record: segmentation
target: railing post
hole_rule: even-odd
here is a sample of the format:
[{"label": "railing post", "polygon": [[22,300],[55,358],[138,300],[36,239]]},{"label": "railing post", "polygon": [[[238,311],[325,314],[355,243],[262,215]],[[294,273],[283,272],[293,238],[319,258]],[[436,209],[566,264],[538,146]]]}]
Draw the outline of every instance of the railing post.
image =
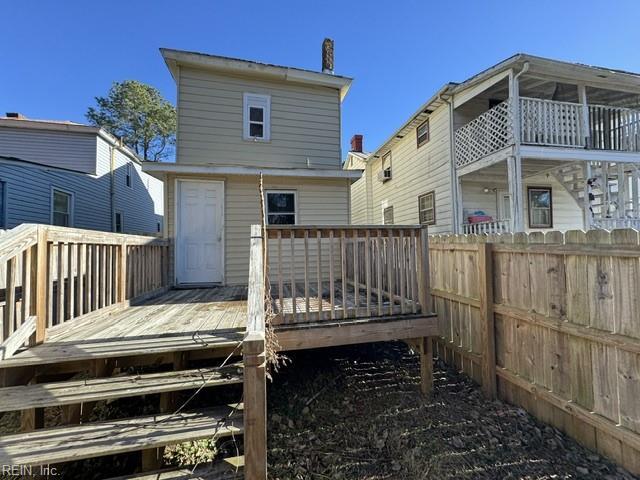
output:
[{"label": "railing post", "polygon": [[260,225],[252,225],[251,230],[250,260],[248,294],[247,333],[243,342],[244,386],[244,443],[245,465],[244,473],[247,480],[266,480],[267,476],[266,389],[265,315],[265,280],[263,247],[262,229]]},{"label": "railing post", "polygon": [[428,314],[431,307],[430,289],[429,268],[428,237],[427,226],[422,226],[419,233],[419,241],[417,255],[417,267],[418,293],[419,301],[421,308],[421,313]]},{"label": "railing post", "polygon": [[245,340],[243,346],[244,382],[244,442],[245,464],[245,479],[250,480],[267,480],[267,453],[266,413],[267,409],[266,400],[266,361],[264,336],[250,334]]},{"label": "railing post", "polygon": [[494,315],[493,312],[493,284],[492,261],[492,243],[478,243],[478,274],[479,296],[479,306],[481,322],[482,342],[480,343],[484,346],[482,372],[482,387],[483,391],[488,398],[495,399],[497,395],[496,374],[495,345]]},{"label": "railing post", "polygon": [[37,226],[36,270],[35,281],[36,285],[35,298],[36,331],[35,336],[35,343],[39,344],[44,342],[46,338],[47,318],[47,299],[48,253],[47,230],[46,226]]},{"label": "railing post", "polygon": [[119,267],[118,278],[118,302],[126,302],[127,292],[127,243],[124,239],[120,245],[118,260]]}]

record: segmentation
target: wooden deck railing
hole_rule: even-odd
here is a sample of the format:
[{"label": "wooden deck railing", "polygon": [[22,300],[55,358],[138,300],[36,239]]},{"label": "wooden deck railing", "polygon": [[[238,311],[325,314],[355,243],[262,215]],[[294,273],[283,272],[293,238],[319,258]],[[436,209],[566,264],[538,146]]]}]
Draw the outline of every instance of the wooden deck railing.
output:
[{"label": "wooden deck railing", "polygon": [[418,226],[386,226],[267,226],[269,275],[276,314],[274,324],[293,324],[422,313],[424,305],[428,305],[427,283],[428,257],[426,228]]},{"label": "wooden deck railing", "polygon": [[265,314],[265,270],[263,237],[261,226],[253,225],[251,229],[250,266],[248,288],[248,312],[246,334],[243,343],[244,384],[244,445],[245,465],[244,472],[246,480],[267,480],[266,393],[266,361]]},{"label": "wooden deck railing", "polygon": [[0,359],[9,357],[27,342],[42,343],[45,339],[47,330],[96,310],[123,306],[133,299],[159,292],[167,287],[167,242],[157,238],[34,224],[23,224],[0,237],[0,294],[4,294],[0,325]]}]

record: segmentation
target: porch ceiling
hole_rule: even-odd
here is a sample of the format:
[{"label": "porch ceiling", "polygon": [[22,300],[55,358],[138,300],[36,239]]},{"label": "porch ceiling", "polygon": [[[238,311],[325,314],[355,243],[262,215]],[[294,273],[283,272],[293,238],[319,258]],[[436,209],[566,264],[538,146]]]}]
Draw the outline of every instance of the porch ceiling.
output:
[{"label": "porch ceiling", "polygon": [[[464,182],[471,181],[506,180],[508,175],[507,170],[507,165],[506,161],[502,161],[465,175],[462,178]],[[550,160],[528,159],[522,159],[522,176],[525,178],[541,173],[549,171],[574,162]]]}]

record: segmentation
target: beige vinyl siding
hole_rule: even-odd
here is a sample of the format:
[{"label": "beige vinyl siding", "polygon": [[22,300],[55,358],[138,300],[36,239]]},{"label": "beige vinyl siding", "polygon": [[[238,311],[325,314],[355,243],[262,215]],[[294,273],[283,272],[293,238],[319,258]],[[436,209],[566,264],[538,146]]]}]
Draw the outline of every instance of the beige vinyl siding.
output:
[{"label": "beige vinyl siding", "polygon": [[84,133],[51,131],[4,127],[0,127],[0,155],[19,158],[23,160],[92,174],[96,174],[96,163],[97,137],[95,133]]},{"label": "beige vinyl siding", "polygon": [[[175,241],[175,215],[176,211],[175,184],[176,178],[185,178],[201,180],[223,180],[225,184],[225,260],[225,283],[231,285],[241,285],[247,283],[249,264],[250,225],[260,223],[260,208],[257,178],[248,176],[181,176],[169,175],[166,186],[167,207],[166,216],[167,229],[169,238]],[[297,194],[298,224],[310,225],[349,224],[348,204],[349,186],[348,180],[326,180],[320,179],[267,177],[265,181],[265,189],[295,190]],[[170,264],[173,272],[174,260],[172,251]],[[302,252],[299,241],[296,245],[297,252]],[[303,262],[297,262],[297,267],[303,269]],[[290,251],[288,243],[284,255]]]},{"label": "beige vinyl siding", "polygon": [[[313,167],[340,168],[340,102],[338,90],[328,88],[252,79],[193,68],[180,67],[178,83],[178,120],[177,159],[178,163],[241,165],[250,166],[306,168],[308,164]],[[243,93],[271,95],[271,137],[269,142],[258,142],[243,139]]]},{"label": "beige vinyl siding", "polygon": [[368,224],[367,217],[366,178],[361,178],[351,185],[351,222],[354,224]]},{"label": "beige vinyl siding", "polygon": [[[418,224],[418,196],[429,191],[435,191],[436,203],[436,225],[428,227],[432,233],[447,232],[452,231],[452,207],[449,120],[448,108],[444,106],[437,109],[430,117],[431,141],[417,149],[416,129],[412,130],[392,148],[392,179],[383,183],[377,180],[378,171],[381,171],[381,158],[370,160],[366,173],[371,182],[371,223],[383,224],[383,206],[394,206],[394,224]],[[355,191],[351,201],[357,203],[358,192]]]},{"label": "beige vinyl siding", "polygon": [[[553,230],[564,231],[574,229],[583,229],[583,214],[581,209],[566,189],[551,175],[541,174],[528,177],[523,181],[524,211],[524,226],[526,231],[544,231],[548,229],[530,229],[529,227],[527,187],[551,187],[552,191],[553,211]],[[505,178],[504,182],[496,178],[495,180],[480,182],[463,182],[463,203],[465,211],[470,212],[481,210],[494,219],[498,219],[497,208],[497,197],[495,192],[484,193],[483,188],[508,190],[508,185]]]}]

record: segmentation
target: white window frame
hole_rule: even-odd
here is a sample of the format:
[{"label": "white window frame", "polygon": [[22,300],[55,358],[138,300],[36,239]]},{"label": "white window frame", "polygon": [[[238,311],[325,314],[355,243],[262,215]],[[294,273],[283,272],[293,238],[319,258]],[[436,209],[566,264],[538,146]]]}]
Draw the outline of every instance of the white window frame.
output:
[{"label": "white window frame", "polygon": [[[383,224],[384,225],[394,225],[395,223],[395,214],[393,205],[385,205],[387,206],[383,206],[382,216]],[[391,209],[391,213],[393,218],[391,223],[386,223],[385,213],[387,209]]]},{"label": "white window frame", "polygon": [[69,223],[68,227],[73,227],[75,223],[74,221],[75,201],[75,197],[73,192],[58,187],[52,186],[50,192],[50,224],[54,225],[53,221],[54,215],[54,194],[56,191],[64,194],[69,195],[70,199],[69,206]]},{"label": "white window frame", "polygon": [[[280,189],[269,189],[265,191],[265,196],[264,200],[265,204],[265,212],[266,218],[265,220],[267,225],[272,225],[269,222],[268,195],[272,193],[277,194],[294,194],[294,225],[298,225],[298,195],[296,190]],[[274,214],[291,214],[289,213],[275,212]],[[277,225],[279,224],[272,224]]]},{"label": "white window frame", "polygon": [[[118,233],[123,233],[124,233],[125,229],[125,219],[124,212],[121,210],[116,210],[114,213],[114,232]],[[117,215],[120,215],[121,221],[121,230],[118,232],[117,227]]]},{"label": "white window frame", "polygon": [[[433,191],[426,192],[418,196],[418,220],[421,225],[428,225],[426,226],[436,225],[436,205],[435,200],[436,196],[435,194],[435,190],[431,190]],[[421,217],[422,212],[429,211],[430,209],[433,213],[431,221],[423,222]],[[421,201],[424,197],[427,197],[431,195],[432,207],[422,208]]]},{"label": "white window frame", "polygon": [[[243,93],[243,139],[248,141],[265,142],[270,142],[270,113],[271,99],[270,95],[251,93]],[[251,107],[263,109],[263,137],[254,137],[250,136],[250,123],[261,123],[259,122],[251,122],[249,113]]]},{"label": "white window frame", "polygon": [[133,178],[132,180],[133,174],[133,167],[132,163],[128,162],[126,163],[125,178],[125,185],[130,188],[133,189]]},{"label": "white window frame", "polygon": [[382,171],[389,171],[392,175],[392,153],[393,152],[389,151],[382,156],[381,163]]}]

